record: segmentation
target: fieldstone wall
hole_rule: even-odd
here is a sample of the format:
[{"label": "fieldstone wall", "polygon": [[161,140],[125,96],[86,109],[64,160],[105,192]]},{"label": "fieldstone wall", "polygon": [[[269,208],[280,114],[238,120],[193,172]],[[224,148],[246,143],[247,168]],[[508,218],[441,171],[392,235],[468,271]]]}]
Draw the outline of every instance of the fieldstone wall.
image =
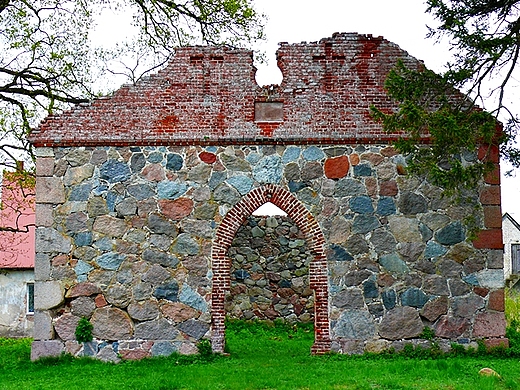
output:
[{"label": "fieldstone wall", "polygon": [[[440,197],[440,189],[405,175],[406,160],[387,145],[288,145],[239,146],[103,147],[37,148],[37,214],[35,282],[35,331],[32,358],[66,352],[97,357],[103,360],[133,359],[179,352],[194,353],[199,339],[214,337],[217,310],[215,291],[230,291],[231,275],[253,275],[254,269],[214,269],[217,260],[224,265],[232,261],[214,257],[215,237],[232,241],[237,232],[221,222],[231,218],[242,223],[253,212],[237,204],[266,186],[284,195],[271,200],[288,213],[305,233],[305,244],[314,257],[309,264],[310,285],[316,300],[329,302],[315,320],[320,353],[331,349],[345,354],[400,346],[404,340],[417,340],[425,325],[431,327],[440,341],[469,343],[483,337],[491,344],[504,342],[505,330],[501,239],[494,233],[500,229],[485,229],[475,243],[468,242],[462,221],[472,210]],[[484,207],[482,215],[476,216],[486,228],[499,201],[499,186],[490,179],[476,193]],[[88,318],[94,326],[94,342],[80,346],[74,339],[74,330],[81,316]],[[318,271],[314,265],[324,247],[327,262]],[[325,285],[312,275],[321,272],[325,273]],[[308,214],[293,215],[302,204]],[[228,256],[244,255],[232,246]],[[223,345],[220,332],[215,346],[218,351]],[[308,261],[308,254],[300,253],[302,264]],[[311,220],[312,229],[301,228]],[[294,244],[290,235],[280,235]],[[219,317],[218,332],[224,331]]]},{"label": "fieldstone wall", "polygon": [[250,320],[254,319],[267,320],[282,319],[288,322],[308,322],[314,319],[314,296],[309,284],[309,266],[314,256],[308,249],[304,234],[289,217],[276,216],[266,217],[251,217],[247,219],[238,231],[228,252],[228,256],[232,259],[231,270],[231,285],[229,294],[226,298],[226,311],[230,317]]}]

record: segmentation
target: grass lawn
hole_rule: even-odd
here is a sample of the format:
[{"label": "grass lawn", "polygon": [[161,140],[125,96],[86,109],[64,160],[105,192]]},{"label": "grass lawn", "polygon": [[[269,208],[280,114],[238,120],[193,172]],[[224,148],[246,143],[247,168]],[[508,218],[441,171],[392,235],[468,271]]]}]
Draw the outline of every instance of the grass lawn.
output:
[{"label": "grass lawn", "polygon": [[[445,357],[434,359],[413,359],[402,356],[383,357],[378,356],[351,357],[338,355],[310,356],[309,351],[313,341],[313,333],[311,329],[300,328],[296,331],[283,327],[254,326],[237,323],[228,326],[227,337],[230,356],[219,356],[205,360],[199,357],[172,356],[167,358],[148,359],[137,362],[127,361],[116,365],[103,363],[89,359],[75,359],[68,357],[30,362],[30,340],[12,340],[0,339],[0,389],[69,389],[156,389],[160,390],[179,389],[469,389],[520,389],[520,358],[478,357]],[[477,372],[484,367],[490,367],[500,374],[502,378],[482,377]]]}]

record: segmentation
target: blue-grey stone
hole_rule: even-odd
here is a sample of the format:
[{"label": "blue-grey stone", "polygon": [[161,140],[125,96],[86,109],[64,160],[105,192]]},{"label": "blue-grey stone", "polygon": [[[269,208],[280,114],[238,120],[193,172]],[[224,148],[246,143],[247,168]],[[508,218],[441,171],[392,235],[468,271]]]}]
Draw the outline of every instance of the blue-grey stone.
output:
[{"label": "blue-grey stone", "polygon": [[241,176],[236,176],[230,177],[227,181],[227,183],[234,187],[241,195],[244,195],[248,193],[251,189],[253,184],[253,180],[250,178],[246,176],[240,175]]},{"label": "blue-grey stone", "polygon": [[475,274],[480,286],[492,289],[500,289],[504,288],[504,274],[502,269],[485,269],[480,271]]},{"label": "blue-grey stone", "polygon": [[121,264],[126,258],[125,254],[110,252],[102,255],[96,258],[95,262],[102,268],[108,270],[117,270]]},{"label": "blue-grey stone", "polygon": [[168,253],[162,251],[149,249],[145,249],[142,255],[143,260],[153,263],[162,265],[162,266],[174,268],[179,264],[179,260],[174,256]]},{"label": "blue-grey stone", "polygon": [[150,153],[147,159],[149,163],[160,163],[163,159],[163,154],[159,152],[154,152]]},{"label": "blue-grey stone", "polygon": [[292,286],[292,284],[290,280],[282,279],[278,284],[279,287],[282,288],[291,288]]},{"label": "blue-grey stone", "polygon": [[216,146],[209,146],[205,148],[206,151],[212,153],[216,153],[218,149]]},{"label": "blue-grey stone", "polygon": [[421,234],[422,238],[424,242],[428,242],[433,236],[433,231],[425,224],[421,222],[420,224],[419,222],[419,230]]},{"label": "blue-grey stone", "polygon": [[172,251],[180,255],[197,255],[200,250],[200,246],[198,242],[192,238],[190,234],[182,233],[177,238],[173,246]]},{"label": "blue-grey stone", "polygon": [[383,253],[395,252],[397,243],[394,237],[387,229],[381,228],[382,229],[377,229],[371,234],[370,241],[373,244],[374,248],[378,254]]},{"label": "blue-grey stone", "polygon": [[155,194],[154,190],[147,184],[134,184],[127,187],[127,190],[129,194],[138,200],[144,200],[153,197]]},{"label": "blue-grey stone", "polygon": [[367,233],[379,227],[380,225],[378,218],[373,215],[365,214],[357,214],[353,220],[352,229],[352,234],[362,233],[363,234]]},{"label": "blue-grey stone", "polygon": [[351,198],[349,203],[350,207],[350,209],[354,212],[364,214],[369,214],[373,212],[374,211],[371,198],[367,196],[358,196]]},{"label": "blue-grey stone", "polygon": [[115,211],[115,204],[122,200],[123,198],[122,196],[114,192],[110,191],[109,191],[106,196],[106,203],[108,211],[112,212]]},{"label": "blue-grey stone", "polygon": [[157,184],[157,194],[160,199],[166,199],[175,200],[181,196],[187,191],[188,187],[186,183],[179,183],[171,181],[162,181]]},{"label": "blue-grey stone", "polygon": [[420,213],[426,213],[428,209],[427,201],[422,195],[411,192],[405,192],[400,196],[399,201],[399,208],[402,213],[406,215],[412,215]]},{"label": "blue-grey stone", "polygon": [[234,272],[234,275],[237,280],[243,280],[250,277],[250,275],[246,270],[242,269],[239,269]]},{"label": "blue-grey stone", "polygon": [[177,229],[174,223],[170,220],[160,215],[155,214],[149,214],[148,219],[147,227],[154,233],[161,234],[165,234],[169,236],[176,236],[177,232]]},{"label": "blue-grey stone", "polygon": [[172,282],[165,283],[157,286],[153,294],[157,299],[166,299],[173,302],[178,302],[178,297],[179,287],[176,281],[170,281]]},{"label": "blue-grey stone", "polygon": [[107,181],[111,183],[123,182],[129,179],[131,175],[130,169],[126,163],[120,162],[116,160],[109,160],[100,166],[100,178]]},{"label": "blue-grey stone", "polygon": [[368,311],[362,310],[344,310],[341,314],[334,327],[333,332],[336,337],[340,337],[348,339],[359,340],[365,340],[373,338],[376,333],[376,329],[372,315]]},{"label": "blue-grey stone", "polygon": [[164,340],[160,340],[155,342],[151,349],[151,352],[152,356],[169,356],[174,353],[178,351],[178,350],[174,342]]},{"label": "blue-grey stone", "polygon": [[222,163],[226,168],[227,170],[232,171],[251,172],[251,166],[249,162],[237,156],[232,154],[223,153],[219,155],[219,157]]},{"label": "blue-grey stone", "polygon": [[460,221],[456,221],[448,225],[436,232],[435,239],[440,243],[444,245],[452,245],[461,242],[465,240],[465,234],[464,229]]},{"label": "blue-grey stone", "polygon": [[296,193],[300,191],[302,189],[309,186],[309,184],[305,182],[289,181],[288,186],[290,191],[294,193]]},{"label": "blue-grey stone", "polygon": [[190,319],[178,325],[178,329],[180,330],[189,336],[199,340],[206,334],[210,327],[208,323],[193,319]]},{"label": "blue-grey stone", "polygon": [[376,212],[378,215],[385,216],[396,214],[396,206],[394,201],[395,200],[390,197],[381,197],[378,201]]},{"label": "blue-grey stone", "polygon": [[425,305],[428,300],[428,296],[424,292],[417,288],[411,287],[404,291],[400,296],[402,306],[409,306],[417,308],[421,308]]},{"label": "blue-grey stone", "polygon": [[107,186],[103,184],[98,184],[94,187],[96,188],[93,188],[92,193],[94,196],[98,196],[102,195],[108,191],[108,186]]},{"label": "blue-grey stone", "polygon": [[151,340],[175,340],[179,336],[179,332],[177,330],[174,325],[164,318],[160,318],[156,320],[147,321],[136,324],[134,334],[134,339]]},{"label": "blue-grey stone", "polygon": [[362,195],[366,194],[366,190],[363,184],[356,179],[346,178],[342,178],[336,182],[334,193],[337,197],[351,196]]},{"label": "blue-grey stone", "polygon": [[227,179],[227,172],[225,171],[216,171],[211,174],[208,185],[211,190],[213,190]]},{"label": "blue-grey stone", "polygon": [[74,268],[76,275],[85,275],[87,274],[94,269],[92,266],[85,262],[81,260],[78,260],[76,265]]},{"label": "blue-grey stone", "polygon": [[447,249],[441,245],[433,241],[429,241],[426,246],[424,253],[424,258],[429,259],[436,258],[443,255],[447,252]]},{"label": "blue-grey stone", "polygon": [[307,187],[299,191],[297,196],[300,201],[307,205],[318,205],[320,201],[320,198],[319,193],[310,187]]},{"label": "blue-grey stone", "polygon": [[471,285],[475,286],[479,286],[480,284],[478,279],[476,275],[474,274],[469,274],[471,275],[464,276],[462,277],[463,281]]},{"label": "blue-grey stone", "polygon": [[379,262],[383,268],[385,268],[388,272],[392,273],[401,274],[409,273],[410,271],[409,267],[406,264],[399,256],[396,252],[384,255],[379,258]]},{"label": "blue-grey stone", "polygon": [[359,164],[355,166],[354,167],[354,175],[356,176],[360,176],[365,177],[372,176],[373,172],[373,171],[369,164]]},{"label": "blue-grey stone", "polygon": [[74,240],[76,246],[78,247],[87,246],[92,244],[92,233],[90,232],[80,232],[75,235]]},{"label": "blue-grey stone", "polygon": [[146,160],[144,154],[142,153],[134,153],[131,158],[130,161],[130,166],[132,173],[138,173],[143,169],[146,164]]},{"label": "blue-grey stone", "polygon": [[374,280],[370,279],[363,283],[363,294],[365,298],[377,298],[379,295],[379,290],[377,284]]},{"label": "blue-grey stone", "polygon": [[44,253],[48,253],[52,252],[59,253],[69,253],[72,246],[70,238],[64,236],[56,230],[51,228],[38,227],[36,230],[35,235],[36,246],[39,252]]},{"label": "blue-grey stone", "polygon": [[103,237],[95,242],[94,245],[97,248],[102,251],[111,251],[113,248],[113,243],[111,239],[107,237]]},{"label": "blue-grey stone", "polygon": [[85,183],[83,184],[77,185],[72,187],[70,192],[69,201],[87,201],[92,190],[92,184],[90,183]]},{"label": "blue-grey stone", "polygon": [[182,169],[183,163],[183,158],[179,154],[171,153],[173,154],[168,154],[167,157],[166,168],[169,170],[176,171],[180,171],[178,170]]},{"label": "blue-grey stone", "polygon": [[282,158],[282,162],[285,164],[294,161],[299,158],[301,151],[302,150],[298,147],[294,146],[291,146],[287,147],[283,154]]},{"label": "blue-grey stone", "polygon": [[206,302],[203,297],[188,285],[184,284],[178,297],[179,301],[197,310],[204,313],[208,311],[208,307]]},{"label": "blue-grey stone", "polygon": [[329,261],[349,261],[353,260],[353,257],[342,247],[338,245],[334,244],[332,244],[327,251],[327,257]]},{"label": "blue-grey stone", "polygon": [[250,152],[246,157],[246,161],[247,161],[251,164],[255,164],[260,160],[262,156],[259,154],[255,152]]},{"label": "blue-grey stone", "polygon": [[322,149],[317,147],[318,146],[311,146],[309,147],[303,151],[302,155],[305,160],[310,161],[316,161],[321,160],[326,157],[326,156]]},{"label": "blue-grey stone", "polygon": [[383,303],[386,309],[389,310],[395,307],[397,298],[395,291],[396,290],[384,290],[381,295]]},{"label": "blue-grey stone", "polygon": [[95,341],[92,341],[88,342],[84,342],[83,345],[83,356],[95,357],[98,352],[98,343]]},{"label": "blue-grey stone", "polygon": [[256,181],[260,183],[269,183],[278,184],[281,180],[283,173],[283,165],[280,156],[276,155],[271,155],[262,158],[253,168],[253,176]]},{"label": "blue-grey stone", "polygon": [[234,205],[241,199],[241,195],[235,188],[231,187],[224,183],[215,189],[213,194],[213,198],[216,202],[221,203],[225,203],[230,205]]}]

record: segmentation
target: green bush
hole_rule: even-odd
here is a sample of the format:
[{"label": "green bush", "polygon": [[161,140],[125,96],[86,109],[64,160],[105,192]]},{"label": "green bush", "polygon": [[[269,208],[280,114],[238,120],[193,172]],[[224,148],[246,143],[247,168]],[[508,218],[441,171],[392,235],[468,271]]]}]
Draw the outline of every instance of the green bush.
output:
[{"label": "green bush", "polygon": [[92,333],[93,327],[93,326],[90,322],[86,317],[82,317],[79,321],[75,331],[75,335],[76,339],[79,343],[88,342],[92,341],[93,337]]}]

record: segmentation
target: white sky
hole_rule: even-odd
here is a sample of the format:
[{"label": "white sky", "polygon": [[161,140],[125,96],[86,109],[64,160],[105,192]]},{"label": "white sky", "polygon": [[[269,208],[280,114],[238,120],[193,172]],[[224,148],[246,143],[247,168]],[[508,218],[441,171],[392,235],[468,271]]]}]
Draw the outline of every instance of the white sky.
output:
[{"label": "white sky", "polygon": [[[257,10],[267,15],[268,19],[265,32],[268,40],[254,48],[265,52],[268,64],[258,64],[257,81],[260,85],[277,84],[281,81],[281,74],[276,65],[275,53],[279,42],[293,43],[318,41],[322,38],[329,37],[335,32],[355,32],[365,34],[380,35],[395,43],[415,57],[423,61],[427,67],[435,71],[440,71],[451,55],[446,44],[437,44],[434,39],[426,39],[427,25],[435,26],[435,20],[426,12],[426,5],[420,0],[275,0],[255,0]],[[508,212],[520,222],[520,203],[516,198],[520,193],[520,178],[514,177],[508,178],[502,177],[502,212]],[[109,22],[99,33],[104,36],[124,35],[124,29],[119,29]],[[502,165],[502,173],[506,170]]]}]

